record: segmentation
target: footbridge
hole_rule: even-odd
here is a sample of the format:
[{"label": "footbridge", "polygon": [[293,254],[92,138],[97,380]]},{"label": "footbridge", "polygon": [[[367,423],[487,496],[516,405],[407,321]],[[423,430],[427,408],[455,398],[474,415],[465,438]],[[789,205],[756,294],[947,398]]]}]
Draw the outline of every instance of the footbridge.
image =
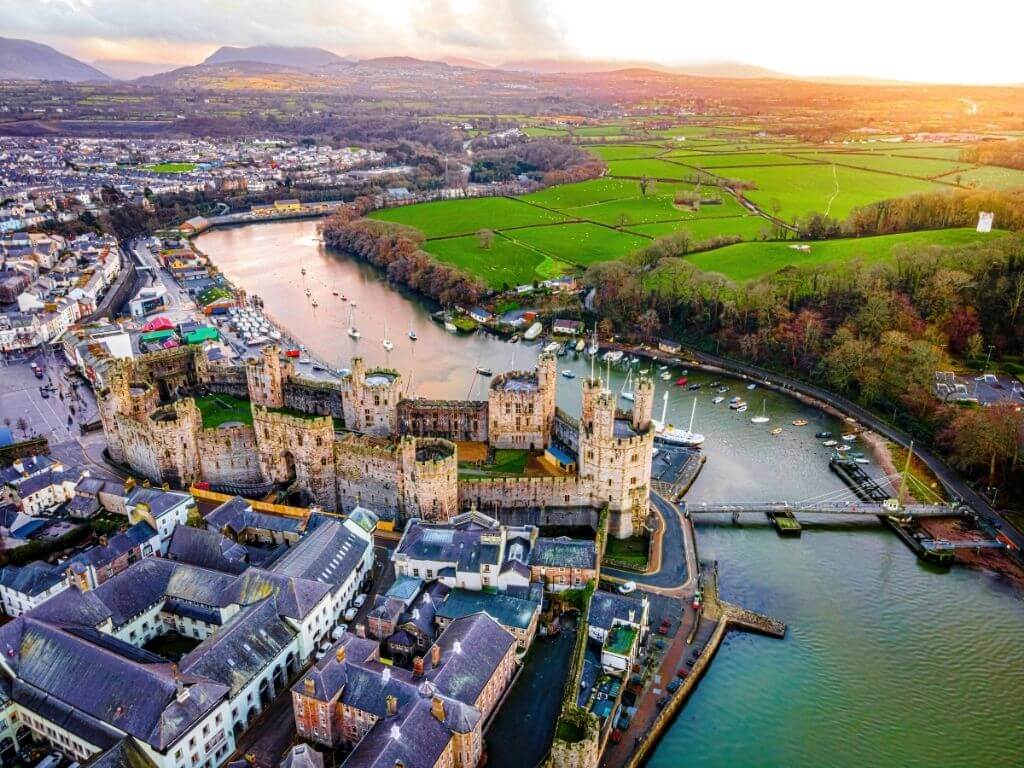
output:
[{"label": "footbridge", "polygon": [[786,501],[764,502],[723,502],[687,503],[686,508],[690,515],[701,514],[729,514],[735,516],[748,513],[765,514],[795,514],[806,513],[811,514],[883,516],[894,515],[908,517],[963,517],[971,514],[971,509],[963,505],[943,504],[917,504],[893,505],[887,502],[875,503],[856,499],[845,501],[812,501],[792,502]]}]

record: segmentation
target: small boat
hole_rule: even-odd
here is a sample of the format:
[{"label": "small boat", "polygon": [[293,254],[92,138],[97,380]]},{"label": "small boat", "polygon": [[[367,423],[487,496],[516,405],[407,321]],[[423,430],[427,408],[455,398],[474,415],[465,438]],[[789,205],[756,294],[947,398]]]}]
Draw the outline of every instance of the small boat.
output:
[{"label": "small boat", "polygon": [[487,377],[492,376],[493,374],[492,370],[489,368],[478,366],[475,370],[477,374]]},{"label": "small boat", "polygon": [[763,398],[762,403],[762,414],[751,418],[751,422],[756,424],[767,423],[771,418],[766,416],[766,402]]},{"label": "small boat", "polygon": [[746,388],[749,390],[753,390],[756,389],[756,383],[749,383]]},{"label": "small boat", "polygon": [[791,422],[793,426],[801,427],[806,426],[809,422],[804,419],[796,419]]},{"label": "small boat", "polygon": [[857,457],[853,460],[858,464],[869,464],[871,463],[869,459],[862,457]]},{"label": "small boat", "polygon": [[386,351],[391,351],[394,347],[393,343],[388,337],[388,333],[387,322],[385,319],[384,326],[384,337],[382,341],[382,345]]},{"label": "small boat", "polygon": [[738,404],[742,402],[742,398],[738,396],[734,396],[729,400],[730,405]]},{"label": "small boat", "polygon": [[299,364],[307,365],[311,363],[311,359],[304,355],[299,359]]},{"label": "small boat", "polygon": [[660,379],[667,381],[672,378],[672,374],[669,370],[664,370],[660,375]]},{"label": "small boat", "polygon": [[567,379],[573,379],[577,376],[572,370],[566,369],[560,372],[562,376]]},{"label": "small boat", "polygon": [[717,391],[721,394],[727,393],[730,389],[726,386],[719,386],[718,388],[717,386]]},{"label": "small boat", "polygon": [[724,401],[724,397],[720,396],[715,396],[717,397],[712,398],[712,403],[715,404],[719,404]]},{"label": "small boat", "polygon": [[415,341],[419,338],[417,335],[414,331],[410,330],[407,335],[410,340]]},{"label": "small boat", "polygon": [[336,288],[332,291],[332,295],[335,296],[339,296],[339,292]]},{"label": "small boat", "polygon": [[282,334],[278,331],[272,328],[267,334],[272,340],[277,341],[281,340]]},{"label": "small boat", "polygon": [[300,272],[303,276],[304,275],[306,274],[306,270],[304,266],[300,268]]},{"label": "small boat", "polygon": [[314,308],[319,306],[317,300],[315,299],[313,299],[311,303],[311,306],[314,307]]},{"label": "small boat", "polygon": [[839,445],[834,449],[838,452],[846,452],[850,451],[850,447],[847,445]]},{"label": "small boat", "polygon": [[554,353],[558,352],[561,346],[558,342],[551,341],[543,347],[543,352],[548,353]]},{"label": "small boat", "polygon": [[630,402],[635,402],[635,395],[633,391],[632,381],[633,377],[633,370],[630,369],[625,380],[621,391],[620,392],[620,397]]},{"label": "small boat", "polygon": [[576,353],[580,353],[584,351],[586,345],[585,340],[581,339],[576,342],[574,349]]},{"label": "small boat", "polygon": [[518,343],[520,338],[518,334],[513,334],[513,336],[509,339],[509,343],[514,344]]},{"label": "small boat", "polygon": [[852,442],[857,439],[857,435],[852,433],[842,434],[841,439],[846,442]]},{"label": "small boat", "polygon": [[305,288],[305,294],[307,297],[311,296],[311,289],[307,288],[306,290]]},{"label": "small boat", "polygon": [[343,293],[340,297],[341,301],[345,302],[348,300],[346,295],[344,294]]},{"label": "small boat", "polygon": [[716,388],[720,386],[721,382],[717,380],[710,382],[708,386],[711,388]]},{"label": "small boat", "polygon": [[353,307],[357,307],[358,305],[354,300],[351,302],[351,306]]},{"label": "small boat", "polygon": [[539,322],[535,322],[523,333],[523,340],[531,341],[537,338],[543,330],[543,325]]},{"label": "small boat", "polygon": [[602,359],[607,362],[616,363],[622,360],[624,353],[618,350],[612,350],[605,353]]},{"label": "small boat", "polygon": [[658,368],[659,371],[666,371],[668,368],[668,366],[666,365],[659,365]]},{"label": "small boat", "polygon": [[748,407],[746,403],[743,403],[743,404],[736,408],[737,413],[742,413],[747,411]]},{"label": "small boat", "polygon": [[453,323],[447,320],[444,322],[444,326],[447,331],[451,333],[456,333],[458,330],[457,326]]},{"label": "small boat", "polygon": [[667,414],[668,393],[666,390],[663,397],[663,408],[660,420],[651,419],[655,429],[655,440],[670,444],[697,447],[703,444],[705,440],[704,435],[692,431],[697,399],[695,398],[688,429],[680,429],[664,422]]},{"label": "small boat", "polygon": [[699,390],[701,388],[701,384],[699,383],[693,383],[688,386],[688,390],[693,391]]},{"label": "small boat", "polygon": [[298,349],[289,349],[284,352],[285,356],[289,358],[299,358],[301,354]]},{"label": "small boat", "polygon": [[688,381],[687,376],[683,376],[676,380],[675,385],[679,387],[685,386]]},{"label": "small boat", "polygon": [[834,440],[830,439],[823,442],[823,446],[828,447],[833,447],[839,444],[836,440]]},{"label": "small boat", "polygon": [[770,434],[774,436],[780,435],[783,431],[781,427],[776,427],[770,431]]},{"label": "small boat", "polygon": [[822,431],[815,434],[815,437],[821,439],[827,439],[832,437],[832,431]]},{"label": "small boat", "polygon": [[361,334],[355,326],[354,323],[354,314],[352,308],[353,304],[350,307],[350,312],[348,328],[347,332],[349,336],[353,339],[360,339]]}]

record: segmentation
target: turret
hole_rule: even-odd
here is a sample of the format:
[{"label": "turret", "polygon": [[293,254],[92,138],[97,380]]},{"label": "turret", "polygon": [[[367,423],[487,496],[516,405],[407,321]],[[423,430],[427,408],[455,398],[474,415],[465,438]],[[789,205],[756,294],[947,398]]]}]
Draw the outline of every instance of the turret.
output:
[{"label": "turret", "polygon": [[653,414],[654,390],[653,381],[648,377],[642,376],[637,380],[634,390],[634,401],[631,420],[634,429],[639,432],[645,432],[650,426]]},{"label": "turret", "polygon": [[246,374],[249,397],[254,404],[272,408],[280,408],[284,406],[283,382],[282,370],[278,347],[274,345],[266,345],[261,351],[259,359],[249,359],[246,363]]}]

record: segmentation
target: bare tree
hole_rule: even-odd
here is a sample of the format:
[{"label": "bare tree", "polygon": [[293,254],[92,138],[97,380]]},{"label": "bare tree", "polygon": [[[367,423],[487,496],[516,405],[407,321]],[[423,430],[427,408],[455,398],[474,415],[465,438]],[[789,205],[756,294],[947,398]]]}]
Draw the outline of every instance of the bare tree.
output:
[{"label": "bare tree", "polygon": [[485,250],[490,250],[493,243],[494,233],[491,229],[482,229],[477,232],[478,247]]}]

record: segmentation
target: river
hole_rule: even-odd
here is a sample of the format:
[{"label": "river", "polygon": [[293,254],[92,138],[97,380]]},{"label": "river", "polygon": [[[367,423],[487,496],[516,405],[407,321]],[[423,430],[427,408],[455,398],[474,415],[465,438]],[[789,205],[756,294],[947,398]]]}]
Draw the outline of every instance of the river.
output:
[{"label": "river", "polygon": [[[791,630],[784,642],[733,634],[652,758],[651,765],[760,766],[952,766],[1021,764],[1022,754],[1017,706],[1024,679],[1024,602],[984,574],[957,569],[941,574],[921,565],[897,538],[881,528],[806,531],[801,539],[783,541],[769,527],[699,527],[700,557],[719,559],[723,596],[786,621]],[[481,365],[500,373],[511,366],[532,368],[539,347],[509,344],[482,334],[456,337],[431,321],[425,305],[387,283],[376,269],[326,249],[315,239],[315,222],[296,221],[215,230],[201,235],[197,244],[232,281],[263,298],[269,313],[332,365],[347,366],[353,353],[403,371],[411,393],[425,397],[483,398],[487,380],[473,372]],[[713,405],[707,386],[695,394],[658,379],[656,415],[660,415],[663,391],[669,393],[667,421],[686,425],[696,397],[695,430],[706,434],[707,465],[688,497],[688,501],[798,500],[835,494],[844,486],[827,468],[827,451],[813,435],[818,430],[840,431],[841,424],[824,413],[769,390],[745,391],[741,382],[715,376],[752,404],[746,415]],[[590,361],[569,355],[558,366],[575,372],[576,380],[560,380],[557,403],[571,413],[579,412],[579,380],[589,372]],[[363,335],[358,342],[345,336],[350,310]],[[753,426],[748,418],[763,408],[772,421],[767,425]],[[388,353],[382,346],[385,318],[396,349]],[[355,311],[331,293],[334,289],[359,302]],[[708,383],[712,376],[690,372],[690,382]],[[313,309],[303,291],[308,286],[321,305]],[[622,387],[622,372],[611,371],[611,387]],[[790,426],[797,417],[811,422],[803,428]],[[405,335],[411,327],[420,337],[414,344]],[[785,427],[780,437],[768,434],[773,426]]]}]

